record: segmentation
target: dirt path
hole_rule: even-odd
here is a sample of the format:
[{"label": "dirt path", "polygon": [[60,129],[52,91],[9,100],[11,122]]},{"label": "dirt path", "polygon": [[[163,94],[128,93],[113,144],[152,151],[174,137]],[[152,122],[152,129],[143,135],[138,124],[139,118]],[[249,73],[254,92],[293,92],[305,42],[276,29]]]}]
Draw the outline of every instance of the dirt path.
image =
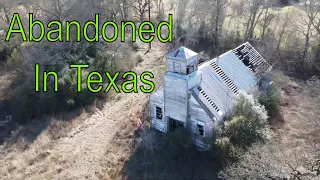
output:
[{"label": "dirt path", "polygon": [[[96,110],[95,113],[69,132],[63,137],[57,140],[51,140],[48,136],[46,129],[26,150],[20,151],[18,150],[7,153],[0,153],[0,178],[9,179],[86,179],[100,179],[99,173],[102,168],[99,162],[103,157],[109,143],[125,122],[129,124],[130,114],[133,113],[135,108],[142,107],[149,94],[138,93],[136,94],[120,94],[112,100],[106,103],[102,110]],[[144,60],[135,68],[135,72],[140,73],[143,71],[150,71],[154,73],[156,77],[155,82],[160,78],[165,65],[159,61],[159,57],[161,57],[165,54],[163,45],[156,45],[159,47],[155,47],[148,54],[144,55],[140,52]]]}]

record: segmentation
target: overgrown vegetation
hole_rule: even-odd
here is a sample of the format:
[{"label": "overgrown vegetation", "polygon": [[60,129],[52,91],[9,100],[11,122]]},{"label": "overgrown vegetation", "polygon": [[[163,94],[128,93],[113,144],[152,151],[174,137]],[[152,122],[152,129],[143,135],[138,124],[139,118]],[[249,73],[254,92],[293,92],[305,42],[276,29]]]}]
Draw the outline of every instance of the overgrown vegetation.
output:
[{"label": "overgrown vegetation", "polygon": [[[92,104],[96,98],[105,98],[106,94],[104,93],[96,94],[89,91],[85,85],[87,73],[93,71],[104,72],[108,71],[112,73],[116,70],[114,62],[115,62],[115,58],[113,54],[110,54],[110,50],[103,47],[103,44],[94,44],[90,45],[81,43],[76,43],[71,46],[59,43],[55,44],[45,43],[39,44],[34,44],[14,50],[12,55],[8,62],[10,69],[15,73],[16,79],[16,83],[11,89],[10,96],[8,97],[14,118],[20,122],[24,122],[44,114],[54,114],[63,111],[69,111],[79,107],[81,107]],[[52,76],[48,84],[48,92],[35,92],[35,65],[37,62],[40,66],[40,72],[51,71],[56,71],[59,77],[58,92],[54,92],[54,80]],[[69,65],[77,63],[90,64],[89,68],[84,70],[82,76],[82,85],[83,89],[81,93],[77,93],[78,82],[77,81],[77,69],[69,69]],[[43,84],[40,82],[40,89],[43,89]]]},{"label": "overgrown vegetation", "polygon": [[[217,172],[225,165],[237,161],[245,151],[243,150],[249,148],[252,144],[266,140],[268,130],[267,113],[263,106],[258,103],[259,102],[249,95],[241,95],[236,104],[232,115],[226,122],[220,133],[218,133],[214,139],[207,139],[206,141],[210,147],[210,151],[199,151],[199,148],[195,146],[192,140],[192,136],[185,128],[181,128],[169,133],[168,135],[163,136],[147,128],[142,130],[139,139],[137,156],[142,151],[144,155],[142,157],[150,157],[154,158],[154,161],[161,161],[156,164],[149,165],[154,169],[146,170],[150,176],[153,173],[165,173],[161,171],[155,172],[158,166],[164,166],[168,164],[173,167],[178,168],[180,163],[185,164],[184,168],[190,163],[199,164],[197,163],[212,164],[213,161],[216,165],[213,170]],[[202,157],[207,159],[203,161]],[[200,158],[202,162],[198,162]]]},{"label": "overgrown vegetation", "polygon": [[271,116],[275,116],[279,111],[282,100],[281,92],[277,89],[274,86],[270,91],[264,92],[261,93],[259,97],[259,102],[265,107],[268,112],[268,115]]},{"label": "overgrown vegetation", "polygon": [[231,142],[236,145],[241,147],[245,147],[263,139],[264,138],[263,131],[266,127],[267,123],[267,117],[268,119],[267,113],[263,106],[260,105],[252,96],[248,95],[241,95],[237,103],[234,108],[232,116],[230,120],[227,120],[225,126],[226,136],[229,137]]}]

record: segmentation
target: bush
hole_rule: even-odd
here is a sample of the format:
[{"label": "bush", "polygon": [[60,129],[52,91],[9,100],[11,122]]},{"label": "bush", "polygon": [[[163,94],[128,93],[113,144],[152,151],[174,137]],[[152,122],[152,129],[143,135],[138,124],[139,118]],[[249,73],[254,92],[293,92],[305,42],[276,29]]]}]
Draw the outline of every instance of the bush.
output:
[{"label": "bush", "polygon": [[[111,65],[115,58],[108,53],[103,53],[99,51],[95,54],[94,45],[86,53],[92,53],[83,55],[83,47],[78,44],[70,48],[71,53],[61,52],[58,53],[59,49],[54,49],[57,47],[63,47],[64,43],[54,44],[44,44],[33,44],[28,46],[17,48],[11,53],[8,63],[11,68],[17,75],[9,97],[10,107],[12,111],[14,119],[15,119],[23,123],[43,115],[59,113],[60,112],[74,110],[74,109],[93,104],[97,97],[105,97],[107,94],[103,92],[96,94],[89,91],[84,84],[86,83],[86,78],[84,78],[88,72],[95,70],[102,71],[115,70],[114,66]],[[55,71],[59,76],[58,84],[59,88],[59,92],[53,92],[53,79],[49,79],[48,88],[49,86],[48,92],[42,92],[43,87],[43,83],[40,83],[40,92],[35,92],[34,88],[35,86],[34,63],[40,63],[40,74],[44,71]],[[69,65],[74,62],[79,63],[89,63],[91,67],[83,70],[83,88],[81,93],[77,93],[77,69],[69,69]],[[91,58],[88,56],[96,56],[95,58]],[[42,81],[42,76],[40,76],[40,81]]]},{"label": "bush", "polygon": [[159,148],[159,141],[157,140],[156,133],[153,129],[147,128],[143,128],[140,133],[140,142],[139,144],[142,149],[146,154],[151,153],[152,153]]},{"label": "bush", "polygon": [[278,90],[274,88],[272,88],[269,92],[263,93],[260,94],[259,99],[260,104],[264,105],[267,111],[269,116],[274,116],[278,113],[280,106],[280,105],[282,101],[281,92]]},{"label": "bush", "polygon": [[225,128],[227,137],[229,137],[231,142],[236,145],[243,147],[250,145],[255,142],[263,139],[263,131],[267,124],[267,117],[268,119],[267,113],[263,106],[261,106],[258,102],[254,100],[253,96],[245,95],[241,95],[237,103],[234,108],[233,113],[231,120],[227,121],[225,124]]},{"label": "bush", "polygon": [[212,155],[216,158],[217,158],[222,162],[224,162],[226,160],[233,160],[237,158],[237,152],[235,146],[231,143],[229,138],[227,137],[221,137],[223,138],[218,138],[212,146],[211,150],[211,155]]}]

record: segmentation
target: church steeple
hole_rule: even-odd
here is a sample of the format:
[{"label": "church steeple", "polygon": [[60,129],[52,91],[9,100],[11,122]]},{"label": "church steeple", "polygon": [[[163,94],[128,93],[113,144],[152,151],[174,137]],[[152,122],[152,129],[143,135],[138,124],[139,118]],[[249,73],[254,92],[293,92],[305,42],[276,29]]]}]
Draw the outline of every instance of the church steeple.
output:
[{"label": "church steeple", "polygon": [[183,47],[180,48],[168,54],[168,71],[170,72],[177,73],[183,75],[188,75],[198,70],[198,58],[197,53],[187,48]]}]

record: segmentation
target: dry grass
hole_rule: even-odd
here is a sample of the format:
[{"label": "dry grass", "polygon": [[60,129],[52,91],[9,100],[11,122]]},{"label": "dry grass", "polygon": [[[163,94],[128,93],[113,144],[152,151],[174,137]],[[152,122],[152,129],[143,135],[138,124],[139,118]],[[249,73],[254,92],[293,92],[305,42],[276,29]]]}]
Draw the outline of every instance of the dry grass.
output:
[{"label": "dry grass", "polygon": [[[281,87],[285,102],[282,104],[281,119],[276,119],[284,122],[273,124],[273,129],[275,133],[273,138],[265,144],[259,144],[252,147],[249,150],[242,158],[240,162],[236,165],[229,167],[226,171],[230,178],[239,176],[249,178],[266,177],[278,179],[287,178],[298,176],[302,179],[320,179],[316,172],[312,170],[312,165],[315,165],[316,161],[315,156],[319,153],[320,145],[320,96],[314,97],[310,90],[314,88],[309,86],[304,83],[284,75],[279,72],[275,72],[274,77],[276,87]],[[320,92],[320,88],[316,91]]]},{"label": "dry grass", "polygon": [[[11,141],[0,147],[0,177],[7,179],[83,179],[102,179],[107,171],[113,177],[120,177],[121,171],[121,162],[124,162],[130,151],[130,141],[132,141],[134,130],[142,124],[136,115],[147,100],[148,94],[141,93],[135,94],[114,94],[110,93],[108,97],[108,102],[91,107],[88,107],[84,110],[68,114],[64,114],[54,119],[44,118],[38,121],[33,121],[29,125],[18,130],[16,136]],[[137,67],[133,70],[139,74],[147,70],[153,72],[155,76],[154,82],[160,79],[165,68],[165,63],[160,59],[165,53],[165,45],[154,43],[154,49],[144,56],[145,51],[139,51],[134,57],[142,57],[136,65]],[[105,162],[106,150],[110,151],[109,158]]]}]

